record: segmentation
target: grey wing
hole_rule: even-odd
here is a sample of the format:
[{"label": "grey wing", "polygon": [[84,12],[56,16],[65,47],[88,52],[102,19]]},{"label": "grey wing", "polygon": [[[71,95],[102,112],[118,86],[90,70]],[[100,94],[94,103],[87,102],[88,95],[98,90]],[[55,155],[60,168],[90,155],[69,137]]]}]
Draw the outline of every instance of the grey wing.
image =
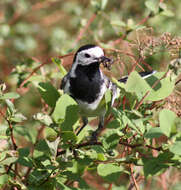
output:
[{"label": "grey wing", "polygon": [[117,84],[115,84],[111,82],[110,88],[108,88],[112,91],[112,95],[111,106],[113,106],[114,102],[118,95],[119,91],[119,90],[116,85]]},{"label": "grey wing", "polygon": [[105,75],[104,78],[106,84],[107,88],[107,89],[111,90],[112,94],[111,106],[113,106],[114,102],[118,95],[119,91],[119,90],[116,85],[117,84],[112,83],[109,79],[109,77],[108,79]]}]

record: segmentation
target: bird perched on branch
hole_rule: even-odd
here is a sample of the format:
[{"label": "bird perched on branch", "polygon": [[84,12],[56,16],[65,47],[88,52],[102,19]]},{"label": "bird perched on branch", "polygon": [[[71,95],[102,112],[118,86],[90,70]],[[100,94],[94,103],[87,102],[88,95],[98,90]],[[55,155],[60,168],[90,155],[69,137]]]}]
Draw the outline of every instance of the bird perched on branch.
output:
[{"label": "bird perched on branch", "polygon": [[[97,130],[93,132],[92,136],[92,140],[96,140],[97,136],[99,132],[102,128],[104,124],[104,119],[106,112],[106,104],[104,100],[104,96],[107,90],[111,90],[112,94],[112,98],[111,105],[113,105],[118,93],[118,89],[116,85],[109,80],[109,78],[104,75],[100,69],[100,65],[101,63],[105,66],[112,63],[113,61],[105,56],[103,49],[98,46],[94,45],[85,45],[80,47],[76,53],[74,57],[72,67],[68,73],[63,79],[60,88],[64,90],[64,94],[65,92],[75,99],[78,104],[80,108],[80,114],[83,120],[83,124],[77,133],[77,136],[81,131],[88,123],[88,117],[92,117],[99,116],[99,124]],[[143,77],[149,76],[154,72],[150,71],[151,72],[142,72],[139,74]],[[125,77],[119,80],[121,82],[126,82],[128,77]]]}]

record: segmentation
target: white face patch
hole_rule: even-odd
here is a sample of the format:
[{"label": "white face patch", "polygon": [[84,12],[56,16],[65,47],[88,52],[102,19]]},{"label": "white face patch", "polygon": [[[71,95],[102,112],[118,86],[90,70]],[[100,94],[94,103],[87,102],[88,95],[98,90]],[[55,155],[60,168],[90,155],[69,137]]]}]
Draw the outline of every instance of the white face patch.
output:
[{"label": "white face patch", "polygon": [[[74,77],[75,77],[75,70],[78,64],[85,66],[93,63],[97,61],[96,59],[100,58],[100,57],[104,56],[104,54],[103,49],[97,46],[92,48],[91,48],[78,52],[76,59],[72,66],[71,71],[71,76]],[[86,57],[86,54],[90,56],[88,57]]]},{"label": "white face patch", "polygon": [[[76,62],[79,64],[84,65],[88,65],[92,63],[97,61],[96,59],[100,58],[100,57],[104,56],[104,52],[103,52],[102,48],[101,48],[97,46],[92,48],[84,50],[83,50],[79,52],[78,53],[76,58]],[[87,54],[90,57],[86,57]]]},{"label": "white face patch", "polygon": [[80,54],[82,55],[83,54],[84,55],[86,53],[90,55],[92,57],[98,58],[104,56],[104,52],[103,52],[102,48],[101,48],[97,46],[96,47],[81,51]]}]

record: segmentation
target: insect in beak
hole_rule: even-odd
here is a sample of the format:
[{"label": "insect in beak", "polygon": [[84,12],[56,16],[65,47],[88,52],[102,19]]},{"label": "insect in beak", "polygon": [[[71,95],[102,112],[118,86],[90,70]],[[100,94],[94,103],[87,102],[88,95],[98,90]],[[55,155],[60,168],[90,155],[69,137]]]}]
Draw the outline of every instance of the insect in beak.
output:
[{"label": "insect in beak", "polygon": [[108,58],[104,56],[102,56],[102,57],[98,59],[98,62],[103,64],[104,67],[109,69],[110,71],[111,66],[113,63],[114,62],[113,59]]}]

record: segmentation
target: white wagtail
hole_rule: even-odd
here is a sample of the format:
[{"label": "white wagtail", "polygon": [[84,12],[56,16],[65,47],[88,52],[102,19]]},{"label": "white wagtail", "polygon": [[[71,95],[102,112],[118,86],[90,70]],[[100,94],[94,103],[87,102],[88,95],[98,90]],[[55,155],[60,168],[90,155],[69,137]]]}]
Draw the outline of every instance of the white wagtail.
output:
[{"label": "white wagtail", "polygon": [[[76,53],[73,60],[72,68],[68,73],[63,79],[60,88],[64,90],[64,94],[65,92],[75,99],[78,104],[80,108],[80,114],[82,118],[83,124],[77,133],[77,136],[86,125],[87,125],[88,121],[87,117],[94,117],[99,116],[99,124],[97,130],[93,132],[92,137],[93,140],[96,140],[97,135],[102,128],[104,124],[104,119],[106,112],[106,104],[104,100],[104,95],[108,89],[112,91],[112,96],[111,105],[113,105],[118,93],[118,89],[116,85],[109,80],[103,73],[100,69],[100,65],[101,63],[105,64],[113,61],[109,58],[105,57],[103,49],[98,46],[94,45],[85,45],[80,47]],[[154,72],[151,71],[149,72],[143,72],[139,73],[142,77],[149,76]],[[121,82],[126,82],[128,77],[125,77],[119,80]]]}]

